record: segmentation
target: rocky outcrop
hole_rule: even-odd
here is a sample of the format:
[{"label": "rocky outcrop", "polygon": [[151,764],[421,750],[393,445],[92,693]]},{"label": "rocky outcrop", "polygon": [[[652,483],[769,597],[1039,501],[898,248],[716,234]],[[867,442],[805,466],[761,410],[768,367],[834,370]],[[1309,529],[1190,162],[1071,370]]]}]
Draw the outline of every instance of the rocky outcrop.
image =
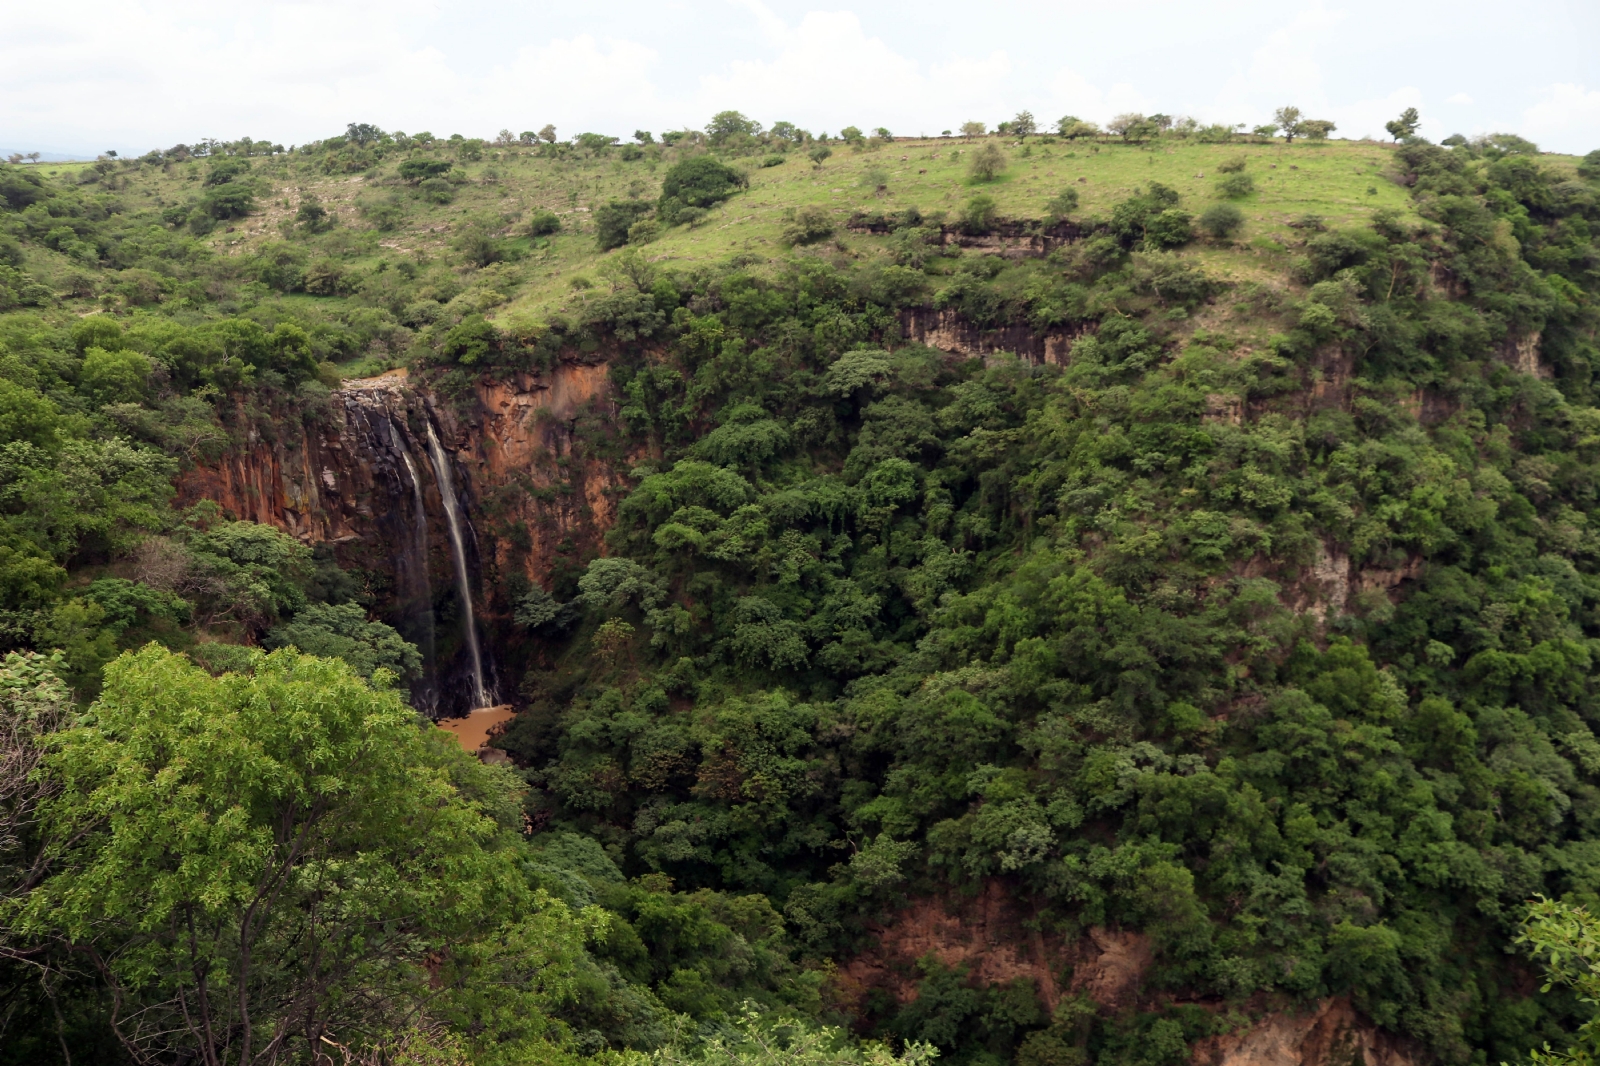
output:
[{"label": "rocky outcrop", "polygon": [[1011,353],[1037,364],[1067,365],[1072,345],[1088,330],[1060,329],[1038,331],[1027,325],[1008,325],[989,329],[978,326],[952,310],[912,309],[900,313],[901,332],[908,340],[951,353],[972,357],[983,357],[1001,353]]},{"label": "rocky outcrop", "polygon": [[843,1001],[859,1003],[875,991],[886,992],[899,1004],[916,1000],[922,960],[933,958],[945,967],[964,970],[969,980],[981,985],[1005,984],[1022,978],[1033,984],[1046,1010],[1053,1011],[1064,995],[1083,993],[1109,1013],[1135,1004],[1153,955],[1147,938],[1138,932],[1094,927],[1083,938],[1069,939],[1042,932],[1034,918],[998,878],[989,880],[977,897],[957,902],[928,897],[913,900],[889,921],[872,928],[877,943],[839,968],[834,984]]},{"label": "rocky outcrop", "polygon": [[477,386],[478,422],[460,457],[472,467],[492,513],[493,555],[499,566],[519,569],[528,579],[549,589],[558,566],[602,549],[602,537],[614,522],[617,503],[627,484],[621,465],[596,454],[593,444],[617,421],[618,408],[608,389],[608,366],[563,363],[547,374],[516,374],[505,380],[482,379]]},{"label": "rocky outcrop", "polygon": [[[380,614],[423,650],[428,675],[412,690],[419,707],[445,715],[470,709],[470,647],[464,646],[464,615],[441,483],[450,486],[467,526],[463,540],[474,612],[490,627],[508,616],[510,605],[495,602],[493,593],[512,569],[549,589],[556,570],[597,551],[624,487],[623,474],[591,450],[618,415],[607,394],[607,366],[561,362],[550,372],[480,380],[475,402],[461,412],[402,371],[345,383],[318,417],[252,423],[239,411],[242,441],[221,458],[186,471],[178,481],[178,503],[213,500],[231,517],[277,526],[309,545],[329,545],[342,565],[375,575]],[[427,438],[432,426],[451,476],[441,479]],[[483,656],[492,687],[496,656]]]},{"label": "rocky outcrop", "polygon": [[1265,1015],[1247,1028],[1201,1040],[1194,1047],[1191,1061],[1196,1066],[1415,1066],[1422,1058],[1409,1043],[1382,1030],[1361,1016],[1344,996],[1320,1001],[1313,1009],[1301,1013],[1278,1012]]}]

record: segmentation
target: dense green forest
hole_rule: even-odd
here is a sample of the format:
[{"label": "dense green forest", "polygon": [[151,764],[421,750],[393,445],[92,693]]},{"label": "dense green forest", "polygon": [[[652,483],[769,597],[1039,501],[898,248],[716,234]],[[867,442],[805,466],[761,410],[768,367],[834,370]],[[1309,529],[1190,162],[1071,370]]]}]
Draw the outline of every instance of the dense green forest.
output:
[{"label": "dense green forest", "polygon": [[[1524,1062],[1542,1045],[1584,1062],[1600,876],[1600,532],[1588,529],[1600,475],[1600,156],[1553,158],[1515,135],[1429,144],[1402,115],[1392,145],[1327,141],[1330,128],[1289,109],[1251,135],[1139,115],[1106,132],[1072,118],[916,143],[849,128],[836,138],[722,113],[701,132],[445,139],[362,127],[308,146],[210,142],[89,164],[0,167],[0,958],[0,1062],[289,1062],[765,1062],[1177,1066],[1197,1043],[1338,995],[1426,1062]],[[405,703],[420,653],[388,624],[386,577],[209,503],[176,506],[175,478],[293,425],[332,425],[341,382],[398,366],[470,420],[474,382],[603,362],[616,416],[581,419],[579,449],[627,482],[605,542],[568,553],[540,581],[497,559],[481,591],[519,713],[496,743],[512,764],[480,765]],[[995,885],[1051,945],[1107,928],[1141,934],[1151,959],[1132,1002],[1097,1003],[1063,962],[1054,1003],[1028,978],[995,984],[929,953],[897,975],[916,996],[854,990],[840,975],[916,899],[957,909]],[[1063,359],[927,347],[908,338],[919,314],[971,331],[1061,338]],[[513,545],[528,534],[488,505],[473,520]]]}]

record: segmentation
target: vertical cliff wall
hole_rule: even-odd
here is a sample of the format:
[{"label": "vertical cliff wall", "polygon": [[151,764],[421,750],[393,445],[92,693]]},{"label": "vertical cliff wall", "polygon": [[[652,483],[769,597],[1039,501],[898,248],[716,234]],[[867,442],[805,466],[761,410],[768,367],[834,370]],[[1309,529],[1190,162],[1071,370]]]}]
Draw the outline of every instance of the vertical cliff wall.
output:
[{"label": "vertical cliff wall", "polygon": [[[509,605],[499,595],[513,573],[548,589],[573,576],[598,549],[623,487],[622,465],[592,451],[617,416],[606,390],[606,366],[563,363],[548,373],[482,380],[471,403],[449,404],[403,371],[344,384],[321,419],[248,424],[240,412],[241,442],[218,461],[188,470],[178,481],[179,504],[212,499],[231,517],[278,526],[310,546],[325,545],[343,566],[365,572],[381,616],[421,649],[429,665],[412,693],[418,707],[442,716],[463,713],[475,701],[461,599],[441,482],[451,484],[462,523],[464,559],[482,641],[486,688],[503,700],[510,695],[516,679],[500,677],[498,646],[513,638]],[[451,476],[441,480],[427,432],[432,425]]]}]

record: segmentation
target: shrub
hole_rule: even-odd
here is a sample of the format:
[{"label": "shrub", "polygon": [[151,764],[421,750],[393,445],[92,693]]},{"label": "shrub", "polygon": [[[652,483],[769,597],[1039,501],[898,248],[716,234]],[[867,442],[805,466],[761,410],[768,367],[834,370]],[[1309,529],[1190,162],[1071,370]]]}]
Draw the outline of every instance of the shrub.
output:
[{"label": "shrub", "polygon": [[1147,247],[1156,248],[1167,248],[1176,247],[1186,243],[1192,238],[1192,218],[1188,213],[1176,208],[1168,208],[1148,220],[1145,233],[1145,242]]},{"label": "shrub", "polygon": [[972,153],[969,163],[969,174],[972,180],[983,182],[992,182],[1004,171],[1008,164],[1008,160],[1004,152],[993,142],[988,142]]},{"label": "shrub", "polygon": [[962,228],[970,234],[979,234],[987,232],[995,220],[997,206],[994,198],[982,193],[970,198],[963,207],[960,216]]},{"label": "shrub", "polygon": [[245,217],[254,207],[254,195],[247,186],[231,182],[207,188],[201,199],[201,208],[211,219],[224,220]]},{"label": "shrub", "polygon": [[1236,206],[1230,203],[1219,203],[1207,208],[1198,218],[1198,225],[1208,235],[1216,239],[1227,239],[1235,235],[1242,227],[1245,220],[1243,212]]},{"label": "shrub", "polygon": [[824,161],[832,155],[832,149],[826,145],[821,144],[817,144],[810,149],[807,154],[815,167],[821,167]]},{"label": "shrub", "polygon": [[391,231],[399,227],[405,216],[404,204],[397,198],[392,197],[382,201],[365,201],[357,203],[358,209],[364,218],[380,231]]},{"label": "shrub", "polygon": [[1218,165],[1217,169],[1220,173],[1229,174],[1240,173],[1245,170],[1248,162],[1247,157],[1243,155],[1236,155]]},{"label": "shrub", "polygon": [[685,207],[704,209],[714,206],[733,196],[748,181],[743,175],[708,155],[700,155],[681,161],[670,168],[663,182],[660,205],[663,221],[669,225],[677,223],[676,215]]},{"label": "shrub", "polygon": [[594,215],[597,245],[602,250],[620,247],[628,242],[630,227],[652,209],[648,202],[640,200],[625,201],[612,201],[598,208]]},{"label": "shrub", "polygon": [[1239,173],[1232,173],[1218,181],[1216,187],[1219,194],[1229,199],[1239,199],[1250,195],[1255,192],[1255,184],[1252,177],[1247,174]]},{"label": "shrub", "polygon": [[532,237],[547,236],[558,232],[562,225],[560,218],[553,212],[547,209],[537,209],[531,215],[527,223],[526,228],[528,235]]},{"label": "shrub", "polygon": [[779,154],[771,154],[762,159],[760,164],[762,168],[769,168],[782,165],[786,160],[786,156]]},{"label": "shrub", "polygon": [[454,195],[454,189],[448,181],[442,178],[435,177],[424,180],[418,186],[418,190],[423,199],[429,202],[439,204],[447,204],[453,201]]},{"label": "shrub", "polygon": [[498,330],[480,315],[469,315],[446,334],[441,347],[441,354],[448,360],[462,365],[471,366],[487,361],[498,348],[500,340]]},{"label": "shrub", "polygon": [[453,165],[450,161],[413,159],[402,162],[398,169],[399,177],[409,182],[420,182],[425,179],[442,177],[450,171]]},{"label": "shrub", "polygon": [[1600,148],[1588,153],[1578,164],[1577,171],[1580,176],[1589,179],[1600,179]]},{"label": "shrub", "polygon": [[627,243],[631,245],[638,245],[647,244],[653,241],[660,235],[660,225],[656,220],[647,218],[633,223],[628,229],[626,237]]},{"label": "shrub", "polygon": [[1079,204],[1079,194],[1077,190],[1072,188],[1066,188],[1046,203],[1046,214],[1053,218],[1062,218],[1076,210]]},{"label": "shrub", "polygon": [[792,245],[803,245],[816,243],[832,236],[835,231],[835,223],[825,208],[815,205],[800,208],[785,224],[782,231],[782,240]]}]

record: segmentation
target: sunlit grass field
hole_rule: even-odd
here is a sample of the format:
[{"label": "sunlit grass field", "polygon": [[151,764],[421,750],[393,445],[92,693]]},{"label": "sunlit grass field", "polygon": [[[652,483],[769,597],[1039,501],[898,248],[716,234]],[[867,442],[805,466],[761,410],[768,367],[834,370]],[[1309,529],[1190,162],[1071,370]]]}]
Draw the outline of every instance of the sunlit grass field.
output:
[{"label": "sunlit grass field", "polygon": [[[695,226],[670,228],[641,251],[652,261],[685,267],[745,255],[753,264],[791,254],[780,234],[789,213],[816,204],[838,217],[842,228],[827,254],[872,256],[884,238],[844,231],[842,224],[855,211],[899,212],[914,206],[925,215],[956,217],[967,200],[980,192],[995,198],[1000,218],[1041,219],[1050,199],[1069,186],[1080,194],[1076,221],[1107,217],[1116,203],[1157,181],[1178,190],[1184,208],[1196,215],[1221,198],[1216,188],[1221,163],[1241,160],[1257,191],[1234,202],[1246,217],[1245,229],[1228,242],[1196,241],[1180,253],[1200,257],[1210,271],[1232,280],[1282,278],[1282,259],[1303,235],[1293,224],[1313,214],[1332,227],[1363,226],[1375,211],[1415,212],[1408,190],[1394,180],[1391,145],[1350,141],[1205,144],[1174,140],[1135,144],[1050,141],[1001,142],[1009,164],[996,181],[976,184],[969,176],[970,155],[982,142],[939,138],[897,141],[857,151],[840,145],[820,167],[796,150],[771,167],[759,155],[733,162],[749,170],[750,188],[714,209]],[[451,236],[463,220],[482,219],[506,233],[518,258],[473,271],[472,284],[493,293],[488,317],[528,327],[576,307],[612,252],[597,251],[592,220],[594,208],[615,199],[655,199],[672,156],[623,161],[615,150],[598,156],[575,152],[559,160],[517,147],[490,149],[482,160],[460,165],[466,177],[450,204],[427,203],[397,178],[393,161],[365,175],[296,174],[282,157],[255,161],[259,210],[205,237],[218,256],[234,256],[284,238],[283,229],[305,197],[314,196],[339,219],[333,231],[310,240],[312,253],[336,258],[347,270],[373,270],[383,261],[453,259]],[[198,194],[206,165],[197,161],[162,170],[141,167],[117,191],[130,208],[159,210]],[[532,210],[553,210],[563,221],[561,233],[537,240],[517,235]],[[401,221],[386,233],[368,222],[361,206],[387,200],[403,206]],[[63,176],[89,164],[41,164],[41,170]],[[1545,156],[1547,165],[1572,166],[1566,157]]]}]

